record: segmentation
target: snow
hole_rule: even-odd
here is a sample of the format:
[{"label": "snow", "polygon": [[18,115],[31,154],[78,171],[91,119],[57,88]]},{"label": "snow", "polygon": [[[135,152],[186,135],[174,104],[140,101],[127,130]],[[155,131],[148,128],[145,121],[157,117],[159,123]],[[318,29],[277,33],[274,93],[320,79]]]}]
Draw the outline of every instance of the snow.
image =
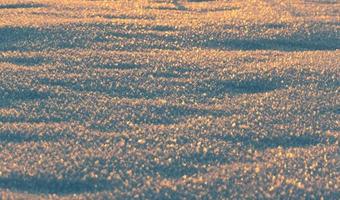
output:
[{"label": "snow", "polygon": [[296,0],[250,1],[235,0],[231,1],[140,0],[132,1],[76,0],[72,1],[38,0],[27,2],[16,0],[2,0],[0,4],[0,199],[130,199],[134,198],[151,199],[337,199],[340,192],[339,122],[340,77],[339,54],[339,3],[331,0],[309,1]]}]

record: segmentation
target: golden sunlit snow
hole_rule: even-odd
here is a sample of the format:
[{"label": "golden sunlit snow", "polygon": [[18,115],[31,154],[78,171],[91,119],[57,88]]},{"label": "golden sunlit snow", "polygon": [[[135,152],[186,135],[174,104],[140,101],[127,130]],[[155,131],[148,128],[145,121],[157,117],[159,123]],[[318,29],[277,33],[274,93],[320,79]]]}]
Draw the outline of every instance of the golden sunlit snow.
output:
[{"label": "golden sunlit snow", "polygon": [[340,4],[337,0],[105,0],[0,0],[0,199],[338,199],[340,194],[340,158],[339,154],[340,126],[340,50],[339,22]]}]

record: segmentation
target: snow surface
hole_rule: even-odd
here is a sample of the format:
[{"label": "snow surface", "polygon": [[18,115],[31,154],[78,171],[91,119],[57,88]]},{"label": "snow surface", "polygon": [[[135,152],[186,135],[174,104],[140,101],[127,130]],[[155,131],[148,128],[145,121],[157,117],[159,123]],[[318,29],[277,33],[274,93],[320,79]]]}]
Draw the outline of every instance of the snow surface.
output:
[{"label": "snow surface", "polygon": [[337,199],[340,195],[340,157],[339,152],[340,128],[340,53],[339,16],[340,4],[335,0],[220,0],[215,1],[153,0],[37,0],[29,1],[0,0],[0,199],[233,199]]}]

